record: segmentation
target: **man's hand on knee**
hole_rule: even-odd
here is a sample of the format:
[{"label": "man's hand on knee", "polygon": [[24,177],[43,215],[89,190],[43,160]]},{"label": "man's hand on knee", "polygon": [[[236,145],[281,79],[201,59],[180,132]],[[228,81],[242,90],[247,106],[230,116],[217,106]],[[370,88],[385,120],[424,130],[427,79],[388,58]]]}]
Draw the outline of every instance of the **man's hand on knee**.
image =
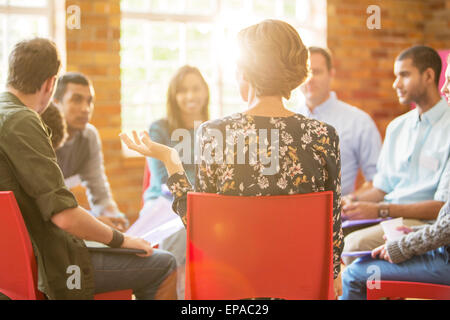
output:
[{"label": "man's hand on knee", "polygon": [[346,219],[352,220],[365,219],[374,219],[378,218],[378,208],[379,204],[377,203],[362,201],[353,202],[346,204],[343,208],[342,217]]}]

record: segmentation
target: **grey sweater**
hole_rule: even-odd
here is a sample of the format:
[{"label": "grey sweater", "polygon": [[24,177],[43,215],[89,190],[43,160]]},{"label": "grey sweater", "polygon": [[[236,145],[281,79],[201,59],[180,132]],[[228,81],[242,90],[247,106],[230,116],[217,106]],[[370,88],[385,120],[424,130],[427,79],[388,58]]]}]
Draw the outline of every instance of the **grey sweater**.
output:
[{"label": "grey sweater", "polygon": [[450,200],[448,200],[440,211],[436,221],[433,224],[413,227],[414,231],[395,241],[388,241],[386,245],[387,251],[393,263],[400,263],[416,255],[420,255],[425,253],[428,251],[436,249],[442,246],[446,246],[450,245]]},{"label": "grey sweater", "polygon": [[92,124],[87,124],[86,128],[82,131],[77,132],[73,138],[65,142],[63,146],[56,150],[57,161],[63,173],[65,179],[79,174],[81,181],[86,188],[87,196],[90,206],[91,213],[95,216],[100,216],[106,207],[111,206],[117,208],[115,201],[113,200],[108,180],[105,174],[102,149],[100,137],[96,128]]}]

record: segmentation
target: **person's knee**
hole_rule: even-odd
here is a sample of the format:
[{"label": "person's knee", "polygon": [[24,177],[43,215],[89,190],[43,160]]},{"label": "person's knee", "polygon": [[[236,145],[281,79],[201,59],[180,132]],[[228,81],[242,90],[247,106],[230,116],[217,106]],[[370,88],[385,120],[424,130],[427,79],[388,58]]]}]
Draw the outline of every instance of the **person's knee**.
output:
[{"label": "person's knee", "polygon": [[363,264],[359,263],[359,259],[347,267],[345,269],[342,274],[342,281],[343,285],[348,286],[360,286],[365,283],[367,279],[367,275],[365,271],[365,268]]},{"label": "person's knee", "polygon": [[[345,237],[344,242],[344,252],[364,251],[371,250],[373,249],[371,247],[370,249],[365,236],[364,233],[358,232],[360,231],[356,231],[352,233],[351,233]],[[353,257],[345,256],[347,257],[342,257],[342,259],[347,266],[357,259],[357,257]]]},{"label": "person's knee", "polygon": [[177,300],[177,292],[176,288],[177,280],[177,262],[174,256],[170,252],[164,251],[158,251],[158,257],[162,265],[165,266],[164,272],[161,277],[161,282],[155,295],[155,299],[160,300]]},{"label": "person's knee", "polygon": [[351,233],[345,237],[344,242],[345,244],[344,251],[361,251],[361,250],[364,246],[366,240],[364,236],[365,235],[360,232],[356,231],[352,233]]},{"label": "person's knee", "polygon": [[171,273],[171,272],[175,271],[176,267],[177,267],[177,263],[176,259],[173,254],[167,251],[159,250],[157,254],[161,265],[164,266],[165,269],[167,273]]}]

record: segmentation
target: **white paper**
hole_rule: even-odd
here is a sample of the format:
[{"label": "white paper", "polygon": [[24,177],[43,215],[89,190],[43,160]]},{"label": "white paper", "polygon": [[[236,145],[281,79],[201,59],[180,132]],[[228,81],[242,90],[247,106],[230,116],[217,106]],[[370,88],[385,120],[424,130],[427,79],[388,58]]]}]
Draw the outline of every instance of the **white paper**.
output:
[{"label": "white paper", "polygon": [[160,242],[177,231],[184,227],[184,226],[180,218],[172,209],[172,201],[160,196],[158,199],[146,203],[140,213],[140,217],[136,221],[126,232],[127,235],[142,238],[148,241],[153,245]]}]

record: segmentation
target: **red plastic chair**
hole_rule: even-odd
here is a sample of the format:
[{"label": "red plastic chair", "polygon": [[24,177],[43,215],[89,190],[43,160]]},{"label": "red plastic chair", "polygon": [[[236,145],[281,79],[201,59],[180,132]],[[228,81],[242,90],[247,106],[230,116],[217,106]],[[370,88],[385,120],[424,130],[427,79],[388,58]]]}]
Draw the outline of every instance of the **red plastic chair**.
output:
[{"label": "red plastic chair", "polygon": [[237,299],[256,298],[309,299],[334,299],[333,281],[332,236],[332,192],[279,196],[242,197],[202,193],[188,193],[187,232],[186,299]]},{"label": "red plastic chair", "polygon": [[[45,298],[43,294],[37,290],[37,265],[32,246],[23,218],[12,191],[5,192],[0,192],[0,211],[1,215],[0,232],[0,292],[7,296],[13,300],[41,300]],[[95,295],[94,299],[99,300],[130,300],[132,295],[132,290],[122,290]]]},{"label": "red plastic chair", "polygon": [[[377,300],[383,298],[414,298],[423,299],[446,300],[450,300],[450,286],[426,283],[399,281],[381,281],[375,286],[372,281],[367,281],[367,300]],[[379,289],[376,288],[378,285]]]}]

